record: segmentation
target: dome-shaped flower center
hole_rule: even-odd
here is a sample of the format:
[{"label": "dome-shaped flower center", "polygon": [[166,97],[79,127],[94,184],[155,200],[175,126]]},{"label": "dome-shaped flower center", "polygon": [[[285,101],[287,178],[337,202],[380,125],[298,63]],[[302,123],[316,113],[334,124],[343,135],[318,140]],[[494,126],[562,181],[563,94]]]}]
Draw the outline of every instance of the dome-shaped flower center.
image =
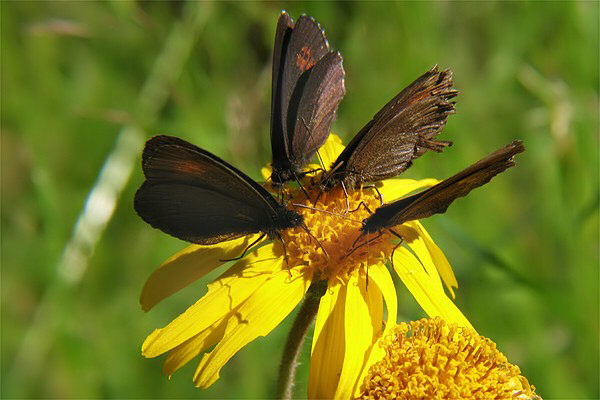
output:
[{"label": "dome-shaped flower center", "polygon": [[[391,234],[384,232],[381,236],[375,235],[364,236],[357,240],[361,234],[362,221],[370,215],[365,205],[373,212],[380,204],[379,195],[371,188],[349,191],[347,196],[340,187],[323,193],[318,187],[307,188],[310,201],[302,190],[291,188],[285,193],[288,207],[293,208],[304,217],[304,222],[314,238],[301,227],[286,230],[281,233],[286,246],[289,267],[307,267],[319,272],[322,279],[346,279],[352,271],[364,265],[377,263],[389,257],[395,245]],[[320,246],[314,239],[319,240]]]},{"label": "dome-shaped flower center", "polygon": [[478,335],[474,330],[446,324],[443,320],[437,318],[414,321],[409,324],[402,323],[392,329],[392,333],[382,341],[385,351],[385,357],[371,367],[363,383],[361,399],[381,398],[426,399],[540,399],[535,393],[535,388],[521,375],[518,367],[510,363],[491,340]]}]

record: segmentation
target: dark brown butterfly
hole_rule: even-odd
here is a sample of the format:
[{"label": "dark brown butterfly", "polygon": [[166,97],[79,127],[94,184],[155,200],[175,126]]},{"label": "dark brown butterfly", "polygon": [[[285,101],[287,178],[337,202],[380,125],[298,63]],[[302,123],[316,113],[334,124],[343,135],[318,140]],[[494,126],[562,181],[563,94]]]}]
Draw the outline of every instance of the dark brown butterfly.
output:
[{"label": "dark brown butterfly", "polygon": [[301,16],[295,24],[286,12],[282,12],[277,24],[273,58],[271,126],[272,166],[273,171],[271,177],[273,185],[278,186],[290,180],[297,180],[302,175],[301,170],[310,160],[329,135],[330,129],[335,119],[337,108],[345,93],[344,80],[344,73],[341,54],[330,50],[324,33],[317,22],[307,16]]},{"label": "dark brown butterfly", "polygon": [[182,240],[199,244],[208,245],[230,240],[254,233],[263,232],[255,243],[267,234],[271,238],[281,238],[279,231],[298,226],[304,226],[303,217],[294,211],[280,205],[267,190],[242,172],[218,157],[179,138],[167,136],[157,136],[147,141],[142,155],[142,167],[146,180],[135,194],[134,207],[141,218],[153,227]]},{"label": "dark brown butterfly", "polygon": [[429,150],[440,152],[452,142],[434,140],[446,124],[447,117],[455,112],[454,102],[449,101],[459,93],[452,88],[452,72],[448,70],[441,71],[435,66],[404,89],[381,109],[356,135],[332,165],[330,171],[323,176],[321,186],[325,190],[341,185],[349,189],[366,182],[375,182],[398,175],[409,167],[413,160]]},{"label": "dark brown butterfly", "polygon": [[515,164],[513,157],[525,150],[523,143],[519,141],[515,141],[510,144],[492,153],[464,170],[426,190],[411,196],[401,199],[380,207],[369,217],[364,220],[361,230],[361,236],[372,233],[378,232],[386,228],[391,228],[408,221],[426,218],[432,215],[445,212],[450,204],[458,198],[466,195],[474,189],[487,183],[495,176]]}]

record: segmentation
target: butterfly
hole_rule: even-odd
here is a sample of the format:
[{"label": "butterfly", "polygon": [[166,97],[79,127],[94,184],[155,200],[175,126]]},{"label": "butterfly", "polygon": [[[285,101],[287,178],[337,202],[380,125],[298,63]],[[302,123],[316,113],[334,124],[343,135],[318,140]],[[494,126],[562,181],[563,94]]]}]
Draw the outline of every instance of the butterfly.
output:
[{"label": "butterfly", "polygon": [[230,164],[216,156],[180,138],[162,135],[154,137],[146,142],[142,157],[142,167],[146,180],[136,192],[133,206],[143,220],[153,227],[177,238],[193,243],[208,245],[230,240],[254,233],[262,234],[249,248],[265,236],[281,239],[280,231],[299,226],[305,227],[302,215],[278,203],[274,197],[262,186]]},{"label": "butterfly", "polygon": [[337,52],[331,51],[324,33],[318,23],[308,16],[301,16],[295,24],[291,17],[284,10],[279,18],[276,30],[273,59],[271,121],[272,170],[271,181],[276,188],[291,180],[298,180],[303,174],[302,169],[310,160],[329,135],[331,127],[335,119],[338,106],[345,93],[344,78],[345,74],[342,64],[342,56]]},{"label": "butterfly", "polygon": [[449,101],[459,93],[453,89],[452,71],[448,70],[440,71],[436,66],[418,78],[386,104],[357,134],[333,163],[329,171],[323,175],[320,186],[324,191],[340,185],[345,188],[351,189],[363,183],[380,181],[398,175],[409,167],[414,159],[422,155],[428,150],[439,152],[452,143],[447,141],[437,141],[436,137],[444,127],[449,115],[455,113],[454,102]]},{"label": "butterfly", "polygon": [[384,229],[389,229],[408,221],[426,218],[432,215],[445,212],[451,203],[458,198],[465,196],[474,189],[488,183],[494,176],[515,165],[514,156],[524,151],[525,147],[521,141],[515,141],[494,152],[453,176],[421,192],[395,201],[377,208],[373,214],[364,220],[359,238],[368,234],[380,232]]}]

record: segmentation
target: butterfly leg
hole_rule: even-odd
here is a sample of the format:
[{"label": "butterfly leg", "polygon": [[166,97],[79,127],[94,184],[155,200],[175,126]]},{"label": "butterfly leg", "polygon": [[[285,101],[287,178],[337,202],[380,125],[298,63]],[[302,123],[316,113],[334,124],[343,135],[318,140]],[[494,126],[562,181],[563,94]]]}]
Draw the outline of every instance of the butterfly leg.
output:
[{"label": "butterfly leg", "polygon": [[301,174],[302,177],[306,175],[311,174],[311,173],[321,171],[326,171],[323,168],[319,167],[320,168],[311,169],[313,170],[303,171]]},{"label": "butterfly leg", "polygon": [[319,150],[317,150],[316,155],[317,153],[317,157],[321,166],[321,171],[322,169],[324,173],[325,171],[325,165],[321,156],[320,155]]},{"label": "butterfly leg", "polygon": [[372,184],[370,185],[366,185],[362,187],[365,189],[373,189],[377,194],[379,198],[380,202],[381,205],[385,204],[384,203],[383,195],[382,194],[379,190],[376,185]]},{"label": "butterfly leg", "polygon": [[341,186],[345,195],[346,205],[346,210],[344,214],[345,215],[347,215],[348,214],[350,209],[348,208],[350,207],[349,202],[349,198],[348,193],[345,186],[344,182],[342,180],[341,185]]},{"label": "butterfly leg", "polygon": [[266,234],[262,233],[259,237],[246,247],[241,255],[238,257],[227,259],[220,259],[219,261],[223,262],[234,261],[238,260],[244,257],[249,249],[251,248],[266,236]]},{"label": "butterfly leg", "polygon": [[[351,251],[344,256],[344,258],[348,257],[350,255],[358,249],[363,246],[369,243],[368,237],[364,242],[356,246],[356,243],[365,235],[361,233],[353,243],[352,248],[351,246]],[[374,240],[377,239],[382,236],[383,232],[379,232],[378,235],[373,238]]]},{"label": "butterfly leg", "polygon": [[295,180],[298,184],[300,188],[308,200],[310,201],[310,197],[308,193],[305,189],[301,182],[300,181],[299,177],[297,176],[295,172],[294,173],[294,178]]},{"label": "butterfly leg", "polygon": [[309,229],[304,222],[301,226],[314,241],[316,241],[316,242],[323,251],[327,259],[329,259],[329,255],[328,253],[319,240],[311,233]]},{"label": "butterfly leg", "polygon": [[392,266],[392,268],[395,268],[393,259],[394,257],[394,253],[398,247],[400,247],[403,243],[403,238],[395,232],[393,230],[389,229],[389,231],[400,238],[400,242],[394,247],[391,254],[390,259]]},{"label": "butterfly leg", "polygon": [[279,232],[275,232],[276,235],[280,242],[282,243],[284,260],[286,265],[287,270],[290,277],[291,279],[291,273],[289,265],[289,260],[288,260],[286,244],[283,238]]},{"label": "butterfly leg", "polygon": [[373,214],[373,213],[364,201],[361,201],[355,209],[349,211],[349,213],[351,213],[355,212],[359,210],[361,205],[371,214]]}]

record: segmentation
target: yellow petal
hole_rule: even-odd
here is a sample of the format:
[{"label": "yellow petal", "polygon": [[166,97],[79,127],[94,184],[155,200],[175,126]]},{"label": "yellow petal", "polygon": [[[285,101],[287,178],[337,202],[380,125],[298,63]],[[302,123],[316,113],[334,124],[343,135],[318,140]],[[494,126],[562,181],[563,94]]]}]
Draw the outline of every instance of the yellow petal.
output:
[{"label": "yellow petal", "polygon": [[453,288],[458,288],[458,284],[452,268],[444,254],[441,250],[435,243],[422,224],[418,221],[412,221],[405,224],[414,228],[423,239],[431,258],[453,298],[455,298]]},{"label": "yellow petal", "polygon": [[369,277],[377,286],[383,295],[388,315],[385,328],[384,335],[396,324],[397,318],[397,295],[391,275],[385,265],[381,264],[377,264],[370,267],[369,272]]},{"label": "yellow petal", "polygon": [[332,163],[336,160],[340,153],[344,150],[344,146],[340,137],[335,134],[331,133],[328,137],[326,141],[323,145],[319,150],[318,153],[324,165],[327,170],[331,167]]},{"label": "yellow petal", "polygon": [[221,340],[224,335],[227,319],[220,319],[211,326],[170,351],[163,366],[163,372],[169,377],[180,368],[198,355],[206,349],[214,345]]},{"label": "yellow petal", "polygon": [[[378,337],[381,333],[383,328],[384,308],[383,296],[379,288],[376,284],[372,286],[368,280],[366,286],[367,304],[369,308],[369,313],[371,317],[372,329],[374,337]],[[394,292],[395,295],[395,289]]]},{"label": "yellow petal", "polygon": [[219,377],[220,370],[230,358],[245,345],[259,336],[265,336],[281,322],[295,307],[302,298],[310,284],[309,276],[301,273],[294,269],[288,270],[283,270],[273,275],[249,298],[243,303],[229,319],[223,338],[210,353],[206,353],[201,360],[194,376],[194,381],[197,387],[206,388],[213,384]]},{"label": "yellow petal", "polygon": [[314,398],[321,399],[332,398],[335,393],[342,367],[345,348],[344,337],[344,326],[346,286],[338,283],[329,288],[321,300],[316,320],[312,346],[308,390],[308,398]]},{"label": "yellow petal", "polygon": [[272,168],[270,164],[261,168],[261,174],[264,180],[266,181],[270,179],[272,172]]},{"label": "yellow petal", "polygon": [[246,247],[256,239],[256,234],[245,237],[208,246],[194,245],[189,246],[168,259],[155,271],[151,275],[145,284],[140,297],[140,303],[144,311],[148,311],[160,301],[195,281],[224,263],[220,260],[238,257]]},{"label": "yellow petal", "polygon": [[471,324],[451,300],[437,284],[424,270],[421,264],[408,249],[400,247],[394,252],[393,263],[394,268],[405,285],[425,312],[431,317],[439,316],[448,322],[453,323],[472,328]]},{"label": "yellow petal", "polygon": [[209,327],[214,323],[224,317],[245,300],[267,280],[275,271],[281,271],[282,259],[273,257],[273,244],[269,244],[258,249],[240,261],[208,286],[209,292],[164,328],[156,330],[147,337],[142,347],[142,352],[144,356],[149,358],[157,356],[176,347]]},{"label": "yellow petal", "polygon": [[435,284],[437,290],[443,290],[442,282],[435,264],[434,263],[424,239],[414,227],[407,224],[409,223],[393,228],[402,236],[404,241],[415,254],[427,273],[431,279],[432,284]]},{"label": "yellow petal", "polygon": [[430,187],[440,182],[439,180],[433,179],[424,179],[420,180],[406,179],[388,179],[381,182],[380,186],[378,188],[383,197],[384,202],[388,203],[411,193],[411,192]]},{"label": "yellow petal", "polygon": [[[349,399],[354,392],[358,377],[366,362],[369,348],[376,339],[376,335],[380,332],[383,320],[383,307],[382,296],[377,285],[370,285],[367,290],[365,277],[355,274],[348,280],[345,307],[345,346],[343,365],[337,389],[334,398],[339,399]],[[370,313],[373,308],[374,314]],[[369,304],[370,300],[374,303]]]},{"label": "yellow petal", "polygon": [[[384,332],[379,335],[380,338],[388,334],[390,330],[396,325],[397,311],[397,297],[396,292],[392,278],[386,266],[382,264],[378,264],[370,267],[369,272],[369,278],[374,284],[369,283],[369,293],[375,285],[379,292],[382,293],[385,300],[388,316]],[[376,342],[366,350],[365,359],[366,360],[361,368],[358,372],[354,388],[354,397],[360,395],[360,385],[367,373],[370,365],[382,359],[385,355],[385,351]]]}]

